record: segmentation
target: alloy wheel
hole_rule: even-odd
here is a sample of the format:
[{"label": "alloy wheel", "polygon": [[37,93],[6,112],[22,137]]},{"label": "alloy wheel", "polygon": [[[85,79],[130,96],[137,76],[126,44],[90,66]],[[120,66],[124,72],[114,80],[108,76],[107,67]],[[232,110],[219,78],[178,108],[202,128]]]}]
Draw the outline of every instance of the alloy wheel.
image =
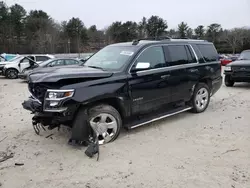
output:
[{"label": "alloy wheel", "polygon": [[115,117],[110,114],[106,113],[101,113],[96,116],[92,118],[91,117],[90,124],[93,129],[94,129],[97,134],[99,142],[99,144],[105,144],[111,142],[115,136],[118,130],[118,123]]},{"label": "alloy wheel", "polygon": [[206,108],[208,102],[209,94],[208,90],[206,88],[203,88],[199,89],[196,95],[195,99],[195,103],[196,107],[200,110],[204,110],[202,109]]}]

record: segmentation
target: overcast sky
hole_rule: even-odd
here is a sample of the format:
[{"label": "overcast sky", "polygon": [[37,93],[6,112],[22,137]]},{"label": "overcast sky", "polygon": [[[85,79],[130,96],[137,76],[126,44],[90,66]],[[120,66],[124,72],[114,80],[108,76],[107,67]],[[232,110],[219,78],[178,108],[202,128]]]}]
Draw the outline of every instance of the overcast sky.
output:
[{"label": "overcast sky", "polygon": [[9,6],[16,3],[22,5],[26,10],[41,9],[48,13],[53,18],[58,21],[68,20],[73,17],[79,17],[84,23],[88,27],[95,24],[100,29],[106,27],[115,21],[125,21],[130,20],[138,22],[144,16],[148,18],[152,15],[157,15],[168,21],[169,28],[176,28],[181,21],[187,22],[192,29],[200,24],[207,25],[214,23],[221,23],[223,28],[229,28],[245,26],[250,26],[250,0],[152,0],[77,0],[4,0]]}]

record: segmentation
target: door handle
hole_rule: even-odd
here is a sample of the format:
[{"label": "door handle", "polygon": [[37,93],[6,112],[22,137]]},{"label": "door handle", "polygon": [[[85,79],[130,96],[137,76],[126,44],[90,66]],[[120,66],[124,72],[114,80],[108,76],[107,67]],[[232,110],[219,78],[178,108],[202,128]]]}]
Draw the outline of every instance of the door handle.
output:
[{"label": "door handle", "polygon": [[171,76],[169,75],[162,75],[161,78],[163,79],[165,79]]},{"label": "door handle", "polygon": [[191,74],[192,73],[195,73],[199,71],[198,69],[190,69]]}]

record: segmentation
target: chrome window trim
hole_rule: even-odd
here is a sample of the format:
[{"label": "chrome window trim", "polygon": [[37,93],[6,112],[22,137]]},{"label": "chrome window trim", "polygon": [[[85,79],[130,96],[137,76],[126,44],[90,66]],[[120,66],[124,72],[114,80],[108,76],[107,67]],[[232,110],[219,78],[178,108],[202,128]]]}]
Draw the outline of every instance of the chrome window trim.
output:
[{"label": "chrome window trim", "polygon": [[175,68],[182,68],[180,67],[186,68],[183,66],[196,65],[200,64],[198,58],[198,57],[193,48],[191,44],[154,44],[156,45],[151,45],[143,49],[136,57],[130,67],[128,71],[128,72],[131,76],[131,70],[133,66],[136,62],[137,58],[140,57],[141,54],[146,50],[152,47],[159,47],[159,46],[161,47],[175,45],[173,46],[179,45],[186,46],[190,46],[190,47],[192,51],[195,56],[197,62],[195,63],[186,64],[173,66],[167,66],[165,67],[152,69],[148,70],[138,71],[137,73],[151,72],[154,71],[158,70],[162,70],[166,69],[167,70]]}]

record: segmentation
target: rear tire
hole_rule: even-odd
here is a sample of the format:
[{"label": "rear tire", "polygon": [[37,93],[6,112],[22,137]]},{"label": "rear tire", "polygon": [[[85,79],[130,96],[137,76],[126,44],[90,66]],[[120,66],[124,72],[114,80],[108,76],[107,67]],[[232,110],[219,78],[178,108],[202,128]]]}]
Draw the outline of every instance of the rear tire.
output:
[{"label": "rear tire", "polygon": [[12,68],[8,69],[7,69],[5,73],[5,76],[9,79],[17,79],[18,77],[18,71],[16,69]]},{"label": "rear tire", "polygon": [[232,80],[230,75],[226,75],[224,79],[225,85],[228,87],[233,87],[235,82]]},{"label": "rear tire", "polygon": [[191,100],[192,105],[193,107],[192,112],[195,113],[200,113],[204,112],[207,108],[209,104],[210,100],[210,90],[207,84],[203,83],[198,83],[195,88],[194,91],[193,96]]}]

